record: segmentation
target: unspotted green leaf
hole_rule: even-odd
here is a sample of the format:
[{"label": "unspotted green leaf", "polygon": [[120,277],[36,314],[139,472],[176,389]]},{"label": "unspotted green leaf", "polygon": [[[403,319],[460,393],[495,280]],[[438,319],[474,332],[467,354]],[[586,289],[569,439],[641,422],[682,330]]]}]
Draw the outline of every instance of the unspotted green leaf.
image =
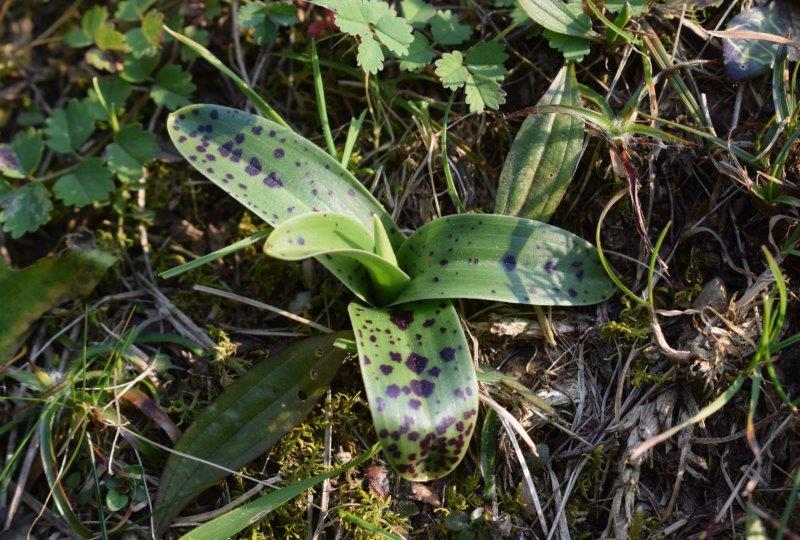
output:
[{"label": "unspotted green leaf", "polygon": [[80,207],[95,202],[107,201],[110,193],[115,189],[110,172],[100,158],[92,157],[84,160],[73,172],[58,179],[53,187],[56,197],[66,204]]},{"label": "unspotted green leaf", "polygon": [[125,126],[116,134],[115,142],[106,146],[105,157],[108,166],[120,179],[128,181],[135,181],[142,177],[144,165],[155,157],[157,147],[154,135],[146,131],[138,123]]},{"label": "unspotted green leaf", "polygon": [[185,72],[177,64],[168,64],[161,69],[158,74],[154,85],[151,89],[150,94],[152,98],[157,104],[165,107],[171,111],[189,103],[189,97],[197,87],[191,81],[191,76]]},{"label": "unspotted green leaf", "polygon": [[78,150],[94,130],[94,118],[90,110],[91,105],[85,101],[79,101],[72,99],[66,109],[55,109],[52,115],[47,121],[45,132],[47,139],[46,144],[55,151],[61,153],[71,153]]}]

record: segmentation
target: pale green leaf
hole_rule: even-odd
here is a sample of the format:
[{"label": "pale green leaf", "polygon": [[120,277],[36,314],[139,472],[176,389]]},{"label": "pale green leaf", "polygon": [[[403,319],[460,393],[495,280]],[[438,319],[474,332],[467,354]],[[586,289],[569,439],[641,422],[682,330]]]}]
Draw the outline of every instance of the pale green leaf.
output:
[{"label": "pale green leaf", "polygon": [[462,24],[457,16],[451,10],[437,11],[435,16],[429,21],[434,42],[444,45],[458,45],[469,39],[472,33],[472,27]]},{"label": "pale green leaf", "polygon": [[[584,122],[576,116],[550,113],[531,115],[525,119],[512,145],[500,175],[495,207],[495,214],[507,214],[547,222],[563,197],[581,158],[584,135]],[[570,64],[561,69],[545,93],[538,102],[536,106],[557,105],[579,106],[579,92],[574,66]]]},{"label": "pale green leaf", "polygon": [[[194,105],[171,114],[167,128],[177,149],[199,171],[268,223],[276,227],[291,217],[316,211],[342,213],[357,218],[368,231],[372,228],[372,213],[380,216],[396,249],[403,239],[392,219],[364,187],[331,156],[309,141],[271,121],[238,110],[212,105]],[[350,260],[334,257],[334,260],[319,259],[362,299],[370,295],[369,278],[361,267]]]},{"label": "pale green leaf", "polygon": [[53,189],[56,197],[66,204],[79,207],[95,202],[107,201],[110,193],[115,187],[110,172],[100,158],[92,157],[84,160],[73,172],[59,178],[54,185]]},{"label": "pale green leaf", "polygon": [[156,104],[163,106],[169,110],[173,110],[189,103],[188,97],[193,93],[196,87],[191,81],[191,76],[185,72],[177,64],[168,64],[161,69],[157,75],[155,83],[149,93]]},{"label": "pale green leaf", "polygon": [[446,475],[461,461],[469,445],[477,417],[478,399],[477,380],[471,354],[456,312],[450,301],[407,303],[392,309],[377,309],[350,303],[349,313],[356,336],[362,375],[375,427],[387,460],[406,480],[425,481]]},{"label": "pale green leaf", "polygon": [[141,28],[135,27],[128,30],[125,34],[125,40],[129,47],[130,53],[133,57],[138,58],[148,56],[152,56],[158,53],[158,48],[149,42]]},{"label": "pale green leaf", "polygon": [[145,164],[154,158],[157,150],[155,138],[153,134],[144,130],[139,123],[124,126],[116,135],[115,142],[107,146],[105,152],[105,159],[109,168],[122,180],[135,181],[142,177]]},{"label": "pale green leaf", "polygon": [[126,52],[128,49],[123,34],[116,30],[113,24],[109,23],[105,23],[99,27],[94,36],[94,40],[98,48],[103,51],[113,51]]},{"label": "pale green leaf", "polygon": [[357,59],[357,63],[365,72],[375,74],[383,68],[384,55],[380,44],[373,39],[371,35],[365,35],[360,38],[361,40],[358,48]]},{"label": "pale green leaf", "polygon": [[521,218],[501,215],[460,214],[446,217],[427,223],[409,238],[398,252],[399,265],[413,278],[409,286],[393,304],[416,300],[443,298],[468,298],[536,305],[588,305],[603,301],[615,291],[614,286],[607,276],[592,245],[574,234],[550,225]]},{"label": "pale green leaf", "polygon": [[71,153],[78,150],[94,130],[94,119],[90,110],[90,105],[86,102],[79,101],[72,99],[66,109],[55,109],[48,120],[44,131],[47,138],[46,145],[58,153]]},{"label": "pale green leaf", "polygon": [[496,110],[505,102],[505,97],[506,93],[495,79],[470,74],[465,85],[465,90],[466,102],[469,106],[471,112],[480,113],[484,111],[486,107]]},{"label": "pale green leaf", "polygon": [[[206,461],[206,463],[171,452],[164,468],[155,502],[158,537],[162,537],[168,525],[192,499],[228,475],[227,469],[238,469],[262,455],[288,431],[303,420],[323,394],[346,356],[346,352],[333,346],[334,339],[350,336],[348,332],[306,339],[289,346],[274,357],[263,359],[240,377],[221,394],[203,411],[198,414],[174,447],[178,452]],[[225,468],[212,467],[209,462]]]},{"label": "pale green leaf", "polygon": [[164,16],[159,11],[153,10],[147,13],[142,20],[141,27],[143,33],[146,39],[152,46],[157,47],[161,44],[163,33],[163,28]]},{"label": "pale green leaf", "polygon": [[622,11],[627,3],[631,16],[638,16],[643,14],[648,10],[647,0],[606,0],[604,5],[607,11],[614,13],[618,13]]},{"label": "pale green leaf", "polygon": [[404,18],[413,28],[421,28],[433,18],[436,12],[435,8],[422,0],[401,0],[401,6]]},{"label": "pale green leaf", "polygon": [[266,254],[279,259],[295,261],[313,257],[329,257],[334,255],[352,260],[364,266],[369,274],[373,286],[371,297],[375,303],[384,304],[391,302],[408,284],[410,279],[400,268],[375,253],[375,241],[372,234],[354,217],[336,213],[312,213],[297,216],[281,223],[269,237],[264,248]]},{"label": "pale green leaf", "polygon": [[445,88],[455,90],[462,87],[466,82],[469,74],[463,63],[464,59],[461,51],[455,51],[451,53],[444,53],[435,63],[435,73],[439,78]]},{"label": "pale green leaf", "polygon": [[565,60],[570,61],[581,61],[590,51],[591,41],[586,39],[553,32],[549,30],[545,29],[543,34],[548,40],[550,47],[561,52]]},{"label": "pale green leaf", "polygon": [[399,65],[401,69],[408,71],[414,71],[428,66],[433,58],[434,54],[426,37],[422,34],[418,32],[414,32],[413,36],[413,40],[406,55],[401,56]]},{"label": "pale green leaf", "polygon": [[45,186],[40,183],[30,183],[5,193],[0,200],[0,220],[3,224],[3,230],[10,234],[12,238],[19,238],[29,232],[33,232],[46,223],[53,208],[49,192]]},{"label": "pale green leaf", "polygon": [[590,18],[580,9],[581,3],[577,2],[567,4],[560,0],[516,0],[519,6],[537,23],[546,29],[556,33],[578,37],[589,38],[596,37],[596,33],[592,30]]}]

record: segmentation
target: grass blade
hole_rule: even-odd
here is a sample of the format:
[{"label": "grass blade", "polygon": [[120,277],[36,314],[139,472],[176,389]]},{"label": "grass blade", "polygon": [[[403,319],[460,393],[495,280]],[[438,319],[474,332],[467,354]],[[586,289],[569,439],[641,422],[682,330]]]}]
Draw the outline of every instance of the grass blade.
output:
[{"label": "grass blade", "polygon": [[259,242],[267,238],[271,232],[271,229],[263,229],[245,238],[199,258],[189,262],[170,269],[159,274],[160,278],[167,279],[175,277],[199,267],[217,260],[251,245]]}]

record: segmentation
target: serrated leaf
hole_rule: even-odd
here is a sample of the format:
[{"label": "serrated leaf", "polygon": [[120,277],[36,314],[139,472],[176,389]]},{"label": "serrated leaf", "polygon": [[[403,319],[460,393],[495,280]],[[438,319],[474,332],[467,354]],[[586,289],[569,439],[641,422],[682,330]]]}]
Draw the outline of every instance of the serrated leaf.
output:
[{"label": "serrated leaf", "polygon": [[110,193],[115,187],[110,172],[100,158],[92,157],[84,160],[73,172],[58,179],[53,188],[56,197],[66,204],[78,207],[84,206],[93,202],[102,202],[107,201]]},{"label": "serrated leaf", "polygon": [[394,309],[378,309],[350,303],[349,312],[356,337],[362,374],[374,425],[388,462],[406,479],[417,481],[431,480],[447,474],[460,462],[469,445],[476,421],[478,402],[477,380],[471,356],[457,313],[449,301],[407,303]]},{"label": "serrated leaf", "polygon": [[[149,56],[143,56],[138,58],[133,55],[127,55],[124,61],[123,70],[119,73],[122,79],[131,83],[141,83],[148,79],[160,60],[160,54],[156,53],[155,55]],[[186,49],[184,47],[182,51]]]},{"label": "serrated leaf", "polygon": [[113,24],[109,23],[105,23],[100,26],[94,35],[94,41],[98,48],[103,51],[117,51],[126,52],[128,48],[123,34],[116,30]]},{"label": "serrated leaf", "polygon": [[399,65],[401,69],[408,71],[414,71],[428,66],[433,58],[434,54],[426,37],[422,34],[418,32],[414,32],[413,36],[413,40],[406,55],[399,57],[400,61]]},{"label": "serrated leaf", "polygon": [[380,46],[383,46],[396,55],[401,56],[407,54],[408,48],[413,41],[412,28],[402,17],[397,16],[394,10],[385,2],[381,0],[336,0],[327,4],[336,13],[335,22],[342,31],[359,39],[358,63],[366,72],[375,73],[382,69],[384,56]]},{"label": "serrated leaf", "polygon": [[122,0],[119,4],[115,13],[115,17],[117,20],[129,22],[138,20],[155,2],[155,0]]},{"label": "serrated leaf", "polygon": [[196,87],[191,81],[191,76],[185,72],[177,64],[168,64],[161,69],[157,75],[155,83],[150,92],[151,97],[156,104],[163,106],[169,110],[174,110],[189,103],[188,97],[193,93]]},{"label": "serrated leaf", "polygon": [[544,223],[503,215],[460,214],[445,217],[425,224],[410,237],[397,253],[399,264],[412,278],[409,287],[395,300],[394,304],[418,300],[442,298],[467,298],[535,305],[587,305],[602,302],[616,290],[599,261],[594,246],[572,233]]},{"label": "serrated leaf", "polygon": [[435,73],[439,78],[445,88],[455,90],[464,86],[469,75],[467,70],[463,63],[464,59],[461,51],[455,51],[451,53],[444,53],[435,63]]},{"label": "serrated leaf", "polygon": [[46,145],[58,153],[70,153],[78,150],[94,130],[94,118],[90,110],[90,105],[84,101],[79,101],[72,99],[66,109],[55,109],[50,118],[48,118],[44,132],[47,137]]},{"label": "serrated leaf", "polygon": [[391,302],[408,284],[410,279],[400,268],[375,253],[376,249],[374,236],[355,218],[347,215],[335,213],[312,213],[298,216],[285,221],[272,232],[265,243],[264,251],[267,255],[284,260],[301,260],[313,257],[337,256],[350,259],[365,267],[370,276],[373,287],[371,296],[375,302],[382,305]]},{"label": "serrated leaf", "polygon": [[434,42],[444,45],[457,45],[462,43],[467,40],[471,36],[473,29],[469,26],[462,24],[457,16],[451,10],[437,11],[435,16],[429,21]]},{"label": "serrated leaf", "polygon": [[32,174],[35,170],[40,162],[44,146],[42,138],[35,129],[31,128],[18,132],[14,137],[10,145],[0,144],[0,173],[12,178],[23,178]]},{"label": "serrated leaf", "polygon": [[78,48],[87,47],[93,43],[92,37],[88,36],[78,27],[72,27],[64,36],[64,41],[69,47]]},{"label": "serrated leaf", "polygon": [[85,249],[68,251],[59,255],[46,257],[21,270],[11,270],[0,261],[0,288],[3,292],[4,307],[0,312],[0,362],[10,358],[31,324],[37,320],[53,307],[66,300],[83,296],[90,292],[105,272],[115,261],[113,256],[95,249]]},{"label": "serrated leaf", "polygon": [[380,44],[373,39],[371,35],[362,36],[358,48],[357,59],[357,63],[365,72],[375,74],[383,68],[384,55]]},{"label": "serrated leaf", "polygon": [[469,71],[476,75],[495,80],[500,81],[504,79],[507,73],[504,63],[508,57],[504,47],[499,41],[493,40],[491,41],[481,42],[471,47],[464,58]]},{"label": "serrated leaf", "polygon": [[553,32],[549,30],[545,29],[543,35],[547,38],[550,47],[560,51],[566,61],[571,61],[580,62],[590,51],[591,42],[586,39]]},{"label": "serrated leaf", "polygon": [[[255,365],[220,394],[209,407],[195,417],[193,424],[187,429],[175,447],[176,451],[231,469],[238,469],[264,453],[287,432],[304,418],[323,394],[346,356],[346,351],[332,346],[336,338],[350,336],[348,332],[306,339],[289,346],[273,358],[269,358]],[[155,504],[157,536],[161,536],[168,525],[192,499],[227,475],[225,471],[173,453],[169,455],[161,479]]]},{"label": "serrated leaf", "polygon": [[202,525],[182,536],[180,540],[219,540],[231,538],[243,530],[256,524],[272,511],[278,508],[324,480],[338,476],[350,469],[362,464],[377,454],[379,448],[376,444],[372,449],[341,466],[270,492],[263,496],[228,512]]},{"label": "serrated leaf", "polygon": [[[512,215],[545,222],[549,220],[565,193],[581,158],[584,135],[584,122],[575,116],[551,113],[531,115],[525,119],[512,145],[501,172],[496,199],[495,213]],[[536,106],[556,105],[579,106],[579,90],[573,63],[561,69],[545,93],[538,102]]]},{"label": "serrated leaf", "polygon": [[93,40],[94,40],[97,33],[103,25],[107,22],[108,16],[108,12],[106,7],[95,5],[83,14],[81,20],[81,32]]},{"label": "serrated leaf", "polygon": [[[365,228],[371,228],[373,212],[380,217],[396,249],[404,239],[389,215],[362,185],[331,156],[309,141],[271,121],[238,110],[212,105],[193,105],[171,114],[168,123],[169,134],[180,153],[199,171],[268,223],[276,227],[291,217],[316,211],[342,213],[357,218]],[[369,278],[361,267],[351,261],[334,257],[334,260],[318,259],[361,298],[366,299],[370,294]]]},{"label": "serrated leaf", "polygon": [[[751,39],[731,39],[725,38],[723,42],[723,52],[726,76],[734,82],[742,82],[756,77],[766,72],[772,65],[778,48],[778,44],[766,41]],[[784,36],[788,30],[786,18],[782,16],[777,3],[764,6],[759,6],[744,10],[729,20],[726,31],[752,31],[773,34]]]},{"label": "serrated leaf", "polygon": [[141,25],[142,32],[149,43],[154,47],[158,47],[161,43],[163,35],[163,29],[164,15],[155,10],[151,10],[146,14],[142,20]]},{"label": "serrated leaf", "polygon": [[495,79],[481,76],[470,74],[465,85],[465,90],[466,102],[469,106],[471,112],[480,113],[484,111],[487,107],[494,110],[498,109],[505,101],[505,92],[500,85]]},{"label": "serrated leaf", "polygon": [[433,18],[436,12],[435,8],[422,0],[401,0],[401,6],[404,18],[413,28],[421,28]]},{"label": "serrated leaf", "polygon": [[147,39],[142,29],[138,27],[133,27],[125,33],[125,40],[129,48],[130,54],[137,58],[154,55],[158,52],[158,48],[152,45]]},{"label": "serrated leaf", "polygon": [[47,222],[53,207],[50,198],[50,194],[46,187],[40,183],[30,183],[5,193],[0,200],[0,220],[3,224],[3,230],[16,239],[29,232],[34,232]]},{"label": "serrated leaf", "polygon": [[597,35],[592,29],[591,20],[582,10],[582,4],[578,2],[565,3],[561,0],[516,0],[518,4],[527,14],[533,20],[544,28],[556,33],[585,38],[591,38]]},{"label": "serrated leaf", "polygon": [[298,23],[297,8],[293,5],[282,3],[267,3],[260,1],[248,1],[241,6],[238,12],[238,16],[241,26],[254,29],[253,37],[255,42],[259,44],[266,44],[273,43],[277,36],[277,26],[288,26]]},{"label": "serrated leaf", "polygon": [[105,152],[105,158],[108,166],[120,179],[128,181],[136,181],[142,177],[145,164],[154,159],[157,149],[155,138],[153,134],[144,130],[139,123],[124,126],[116,135],[115,142],[107,146]]}]

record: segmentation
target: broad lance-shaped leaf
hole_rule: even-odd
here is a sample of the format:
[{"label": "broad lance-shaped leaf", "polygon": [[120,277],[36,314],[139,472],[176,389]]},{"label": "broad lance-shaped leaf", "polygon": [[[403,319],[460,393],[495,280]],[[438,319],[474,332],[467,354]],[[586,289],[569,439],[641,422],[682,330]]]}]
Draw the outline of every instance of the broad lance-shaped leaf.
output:
[{"label": "broad lance-shaped leaf", "polygon": [[[372,226],[372,215],[377,214],[381,219],[396,249],[402,243],[403,237],[386,211],[358,181],[333,158],[318,147],[294,132],[268,120],[235,109],[212,105],[191,105],[171,114],[168,123],[169,133],[178,150],[200,172],[275,228],[290,217],[313,212],[337,212],[355,217],[370,231]],[[362,299],[368,299],[370,288],[369,277],[359,264],[350,259],[334,256],[320,261]]]},{"label": "broad lance-shaped leaf", "polygon": [[614,287],[601,266],[594,247],[590,243],[567,231],[544,223],[510,216],[494,215],[461,214],[446,217],[427,223],[409,238],[398,253],[399,264],[412,278],[410,285],[393,303],[398,304],[410,301],[440,298],[469,298],[537,305],[586,305],[601,302],[613,293]]},{"label": "broad lance-shaped leaf", "polygon": [[[349,332],[306,339],[290,346],[275,356],[257,364],[230,386],[206,409],[198,415],[175,446],[176,451],[234,470],[241,467],[264,453],[289,430],[302,421],[325,391],[346,355],[346,351],[332,346],[337,337],[351,337]],[[156,527],[159,538],[166,528],[187,504],[204,490],[226,476],[227,471],[171,452],[163,471],[156,500]]]},{"label": "broad lance-shaped leaf", "polygon": [[411,280],[399,267],[375,253],[375,240],[357,219],[343,214],[329,213],[312,213],[298,216],[283,222],[267,239],[264,250],[267,255],[284,260],[300,260],[312,257],[328,257],[337,256],[354,260],[364,266],[369,274],[374,285],[371,296],[380,304],[390,303],[408,284]]},{"label": "broad lance-shaped leaf", "polygon": [[475,426],[478,406],[478,390],[475,369],[457,313],[449,301],[430,301],[407,304],[387,309],[368,308],[352,302],[348,308],[356,337],[362,374],[375,428],[388,461],[404,478],[416,481],[425,481],[443,476],[453,469],[464,456]]},{"label": "broad lance-shaped leaf", "polygon": [[[581,158],[584,133],[584,121],[572,115],[551,113],[528,116],[523,123],[512,145],[501,172],[495,207],[495,214],[507,214],[547,222],[563,197]],[[573,63],[563,67],[537,105],[579,105],[579,91]]]},{"label": "broad lance-shaped leaf", "polygon": [[21,270],[11,270],[0,260],[0,296],[4,304],[0,312],[0,361],[10,358],[31,324],[53,307],[65,300],[82,296],[91,292],[104,273],[115,261],[114,257],[108,253],[89,247],[77,249],[58,255],[46,257]]}]

